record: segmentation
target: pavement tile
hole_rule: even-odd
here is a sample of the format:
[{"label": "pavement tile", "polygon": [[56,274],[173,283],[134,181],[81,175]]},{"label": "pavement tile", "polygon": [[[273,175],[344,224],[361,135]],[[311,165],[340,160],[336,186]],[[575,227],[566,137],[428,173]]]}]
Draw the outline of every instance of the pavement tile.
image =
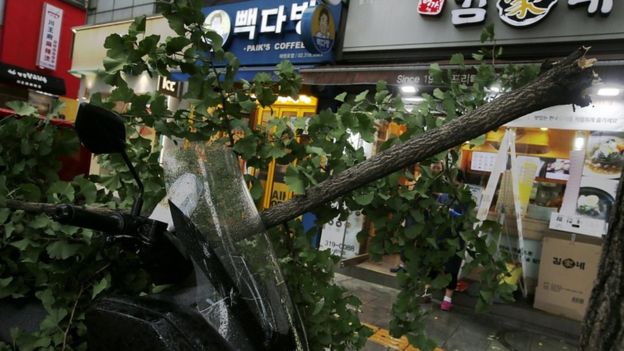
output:
[{"label": "pavement tile", "polygon": [[[577,351],[578,347],[573,341],[563,339],[545,330],[536,329],[535,325],[527,324],[509,317],[504,317],[488,314],[477,314],[470,308],[457,306],[450,312],[439,311],[439,304],[435,302],[421,305],[420,308],[428,312],[426,330],[428,336],[437,342],[446,351]],[[391,318],[391,310],[392,304],[399,290],[351,278],[345,278],[337,273],[336,282],[360,298],[362,302],[360,320],[369,324],[380,328],[387,329]],[[369,340],[363,350],[366,351],[395,350],[390,344],[380,345]]]},{"label": "pavement tile", "polygon": [[430,314],[427,318],[428,322],[426,325],[426,330],[427,336],[441,345],[452,336],[461,325],[461,321],[451,313],[440,311],[438,304],[432,303],[431,305],[431,310]]}]

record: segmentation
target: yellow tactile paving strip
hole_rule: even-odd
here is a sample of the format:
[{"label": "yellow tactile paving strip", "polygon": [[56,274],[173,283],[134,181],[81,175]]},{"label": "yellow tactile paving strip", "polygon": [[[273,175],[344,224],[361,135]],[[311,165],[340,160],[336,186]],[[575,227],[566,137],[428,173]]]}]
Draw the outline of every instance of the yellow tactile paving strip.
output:
[{"label": "yellow tactile paving strip", "polygon": [[[395,338],[391,336],[388,330],[366,323],[361,323],[373,331],[373,335],[369,336],[369,340],[373,342],[384,346],[388,348],[388,349],[404,351],[419,351],[419,349],[409,344],[407,339],[404,335],[400,338]],[[441,348],[437,348],[433,351],[445,351]]]}]

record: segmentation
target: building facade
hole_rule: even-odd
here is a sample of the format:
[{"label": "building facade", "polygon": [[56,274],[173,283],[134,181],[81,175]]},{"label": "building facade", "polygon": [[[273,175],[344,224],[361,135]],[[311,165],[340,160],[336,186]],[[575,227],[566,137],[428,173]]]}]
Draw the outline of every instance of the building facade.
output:
[{"label": "building facade", "polygon": [[[591,46],[590,56],[598,59],[595,69],[601,79],[589,92],[594,104],[584,108],[557,106],[532,113],[506,125],[498,131],[488,133],[484,144],[474,148],[462,147],[459,167],[463,170],[484,218],[501,220],[501,207],[516,214],[504,218],[504,239],[498,249],[511,251],[523,273],[524,293],[535,296],[535,308],[581,320],[583,316],[598,267],[600,248],[624,162],[624,95],[624,7],[616,1],[579,1],[553,0],[534,2],[522,11],[512,7],[510,1],[428,1],[396,0],[391,3],[374,0],[349,1],[346,25],[338,65],[301,69],[305,82],[325,86],[359,86],[362,90],[382,79],[389,83],[408,105],[417,105],[420,94],[434,89],[428,66],[435,62],[458,73],[451,76],[459,83],[471,84],[475,76],[469,71],[461,71],[448,60],[454,52],[463,54],[467,66],[478,63],[470,56],[482,47],[503,49],[496,63],[538,64],[547,59],[556,60],[583,46]],[[493,25],[495,42],[482,44],[480,37],[486,25]],[[512,163],[505,162],[510,154],[517,154]],[[498,180],[488,187],[491,177]]]},{"label": "building facade", "polygon": [[2,10],[2,25],[0,29],[0,104],[4,106],[7,101],[16,100],[27,101],[36,105],[43,114],[49,110],[54,100],[61,100],[66,104],[66,110],[62,113],[71,119],[77,106],[76,99],[80,81],[69,73],[73,44],[72,27],[83,25],[86,20],[86,8],[83,1],[39,0],[22,1],[18,0],[7,0],[0,3]]}]

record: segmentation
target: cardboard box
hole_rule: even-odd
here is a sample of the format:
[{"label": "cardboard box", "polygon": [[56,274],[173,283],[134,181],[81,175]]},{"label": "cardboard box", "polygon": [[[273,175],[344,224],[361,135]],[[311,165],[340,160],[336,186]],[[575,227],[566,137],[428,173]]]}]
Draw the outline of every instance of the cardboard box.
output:
[{"label": "cardboard box", "polygon": [[541,310],[577,320],[582,320],[584,316],[597,273],[601,252],[601,245],[545,236],[542,243],[542,250],[538,282],[536,289],[534,307]]}]

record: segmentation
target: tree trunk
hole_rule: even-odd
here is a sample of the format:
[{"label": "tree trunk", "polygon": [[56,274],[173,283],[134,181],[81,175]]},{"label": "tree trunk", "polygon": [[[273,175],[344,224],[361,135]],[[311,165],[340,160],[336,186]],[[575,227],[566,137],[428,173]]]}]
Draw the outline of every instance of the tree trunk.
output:
[{"label": "tree trunk", "polygon": [[624,350],[624,209],[623,195],[624,176],[623,172],[618,188],[615,205],[611,209],[608,233],[604,241],[598,274],[588,305],[583,325],[580,342],[581,350],[594,351]]},{"label": "tree trunk", "polygon": [[486,132],[527,114],[554,105],[574,104],[582,106],[588,105],[590,101],[583,91],[590,86],[594,77],[593,71],[589,69],[595,60],[585,58],[586,48],[580,48],[545,72],[532,82],[517,90],[504,94],[498,98],[440,127],[426,132],[409,140],[403,144],[392,147],[359,164],[331,177],[319,184],[306,190],[305,194],[274,206],[261,213],[262,220],[267,228],[285,222],[351,191],[394,172],[479,136]]}]

